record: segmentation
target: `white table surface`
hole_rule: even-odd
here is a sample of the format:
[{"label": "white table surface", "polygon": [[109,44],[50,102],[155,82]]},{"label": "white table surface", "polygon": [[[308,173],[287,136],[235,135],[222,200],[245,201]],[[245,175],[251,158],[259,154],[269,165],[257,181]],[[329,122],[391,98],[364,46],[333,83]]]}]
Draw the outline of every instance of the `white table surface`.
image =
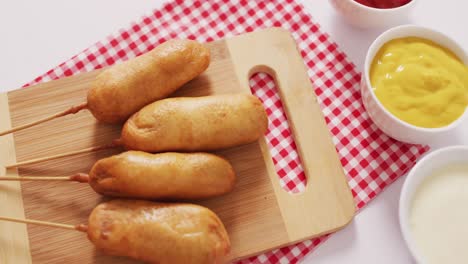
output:
[{"label": "white table surface", "polygon": [[[131,21],[161,5],[162,1],[87,0],[75,1],[50,0],[34,1],[18,0],[12,1],[0,1],[0,92],[11,90],[20,86],[62,62],[111,33],[126,25]],[[388,188],[360,212],[349,226],[333,235],[330,239],[305,258],[302,263],[412,263],[411,257],[404,244],[399,229],[397,214],[399,194],[405,177],[402,177]],[[384,30],[361,30],[347,25],[332,9],[327,0],[304,0],[307,9],[317,22],[321,24],[324,31],[328,32],[354,63],[361,69],[367,49],[374,38]],[[468,47],[468,33],[466,35],[468,2],[457,0],[419,0],[415,12],[408,22],[435,28],[450,35],[464,47]],[[433,144],[433,149],[450,144],[468,144],[468,138],[462,136],[468,134],[468,122],[464,123],[449,139]]]}]

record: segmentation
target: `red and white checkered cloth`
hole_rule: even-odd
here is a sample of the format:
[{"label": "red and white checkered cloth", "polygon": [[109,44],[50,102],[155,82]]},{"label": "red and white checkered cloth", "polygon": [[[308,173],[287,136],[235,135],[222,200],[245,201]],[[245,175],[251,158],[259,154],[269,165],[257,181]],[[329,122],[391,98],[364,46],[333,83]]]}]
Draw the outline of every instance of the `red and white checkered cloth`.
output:
[{"label": "red and white checkered cloth", "polygon": [[[168,3],[103,41],[99,42],[26,85],[26,86],[107,66],[132,58],[153,48],[160,43],[172,38],[188,38],[206,42],[269,27],[283,27],[292,33],[308,68],[309,77],[313,84],[342,163],[358,208],[362,207],[384,189],[383,188],[408,171],[414,164],[418,157],[428,150],[428,147],[407,145],[388,138],[372,123],[363,107],[359,87],[360,74],[356,71],[355,67],[311,18],[300,4],[292,0],[248,1],[211,0],[207,1],[178,1]],[[267,135],[271,153],[283,187],[290,191],[299,191],[304,189],[305,177],[278,94],[270,77],[264,74],[258,74],[250,80],[253,93],[263,101],[270,119],[270,130]],[[300,243],[241,261],[241,263],[295,263],[327,238],[323,237]]]}]

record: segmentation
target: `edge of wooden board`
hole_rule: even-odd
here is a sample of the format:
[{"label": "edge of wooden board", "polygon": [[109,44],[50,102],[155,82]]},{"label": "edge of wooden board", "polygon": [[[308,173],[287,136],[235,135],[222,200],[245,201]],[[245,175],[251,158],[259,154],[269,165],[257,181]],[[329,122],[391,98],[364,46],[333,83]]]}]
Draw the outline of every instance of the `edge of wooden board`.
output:
[{"label": "edge of wooden board", "polygon": [[[303,192],[296,194],[290,194],[280,186],[278,177],[265,139],[260,141],[264,158],[287,231],[289,236],[290,244],[339,230],[351,222],[355,213],[355,204],[329,131],[324,120],[323,114],[317,101],[302,58],[297,49],[295,41],[289,32],[281,28],[269,28],[226,40],[239,79],[243,90],[250,92],[249,78],[256,72],[266,72],[274,78],[298,149],[299,154],[308,182]],[[257,45],[251,46],[254,37]],[[309,229],[304,233],[304,225]],[[313,126],[311,120],[316,120]]]},{"label": "edge of wooden board", "polygon": [[[32,262],[31,257],[27,227],[25,224],[13,223],[4,221],[0,221],[0,232],[2,235],[0,242],[0,263],[23,263],[27,264]],[[0,185],[0,215],[10,217],[21,218],[25,218],[24,208],[21,190],[21,185],[19,181],[2,181]],[[16,162],[16,155],[13,134],[0,136],[0,176],[8,175],[9,176],[18,176],[16,169],[6,171],[2,165]],[[11,123],[8,98],[7,93],[0,93],[0,131],[11,128]]]}]

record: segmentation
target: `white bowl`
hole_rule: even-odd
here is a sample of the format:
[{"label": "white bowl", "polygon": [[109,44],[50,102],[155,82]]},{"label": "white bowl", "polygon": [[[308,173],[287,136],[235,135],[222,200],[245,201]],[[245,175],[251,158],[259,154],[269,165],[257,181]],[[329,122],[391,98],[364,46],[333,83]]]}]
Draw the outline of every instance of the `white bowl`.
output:
[{"label": "white bowl", "polygon": [[400,141],[417,144],[428,144],[445,136],[458,125],[459,125],[468,114],[467,110],[456,120],[447,126],[438,128],[425,128],[412,125],[397,118],[386,109],[377,98],[371,86],[369,74],[371,65],[374,58],[377,53],[384,44],[393,39],[412,36],[431,40],[447,48],[453,52],[466,64],[468,64],[468,57],[464,50],[453,40],[447,36],[437,31],[431,29],[413,25],[405,25],[390,29],[381,34],[371,45],[367,53],[364,66],[364,71],[361,80],[361,92],[364,106],[373,122],[385,133],[389,136]]},{"label": "white bowl", "polygon": [[399,219],[401,231],[404,239],[410,251],[417,262],[418,263],[425,263],[422,255],[418,251],[411,233],[409,221],[410,210],[414,195],[416,191],[425,178],[431,175],[433,171],[451,164],[461,163],[464,164],[468,163],[468,146],[451,146],[453,147],[448,147],[437,150],[429,154],[420,160],[416,164],[409,173],[405,181],[400,195],[399,208]]},{"label": "white bowl", "polygon": [[369,7],[354,1],[355,0],[330,0],[331,4],[337,12],[343,16],[349,23],[355,26],[363,28],[372,28],[393,26],[397,24],[401,24],[409,15],[417,1],[418,0],[413,0],[407,4],[399,7],[387,9],[375,8]]}]

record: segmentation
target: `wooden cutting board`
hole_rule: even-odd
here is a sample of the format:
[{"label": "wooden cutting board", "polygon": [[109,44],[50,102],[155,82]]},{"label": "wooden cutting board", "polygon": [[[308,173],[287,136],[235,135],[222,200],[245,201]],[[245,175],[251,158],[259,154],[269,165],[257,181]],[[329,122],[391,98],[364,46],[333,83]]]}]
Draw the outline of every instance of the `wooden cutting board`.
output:
[{"label": "wooden cutting board", "polygon": [[[218,152],[233,164],[238,177],[234,191],[221,197],[199,202],[215,211],[225,224],[231,239],[233,260],[253,255],[337,230],[349,223],[355,212],[354,202],[336,152],[295,42],[288,32],[277,27],[207,44],[213,53],[209,70],[177,92],[174,96],[195,96],[226,93],[250,93],[248,78],[256,72],[266,72],[274,77],[288,118],[308,182],[304,192],[297,194],[290,194],[281,188],[265,139],[251,144]],[[0,182],[0,216],[21,217],[71,224],[86,223],[89,214],[95,205],[104,200],[86,184],[67,182]],[[96,251],[84,233],[37,226],[0,222],[0,263],[135,263],[130,259],[105,256]],[[0,165],[105,144],[119,136],[120,126],[98,124],[88,111],[62,118],[0,138]],[[90,83],[99,71],[95,71],[46,83],[0,95],[0,130],[30,122],[83,102]],[[36,175],[47,176],[70,175],[77,172],[88,172],[96,160],[123,150],[110,150],[55,160],[6,172],[1,167],[0,175]]]}]

